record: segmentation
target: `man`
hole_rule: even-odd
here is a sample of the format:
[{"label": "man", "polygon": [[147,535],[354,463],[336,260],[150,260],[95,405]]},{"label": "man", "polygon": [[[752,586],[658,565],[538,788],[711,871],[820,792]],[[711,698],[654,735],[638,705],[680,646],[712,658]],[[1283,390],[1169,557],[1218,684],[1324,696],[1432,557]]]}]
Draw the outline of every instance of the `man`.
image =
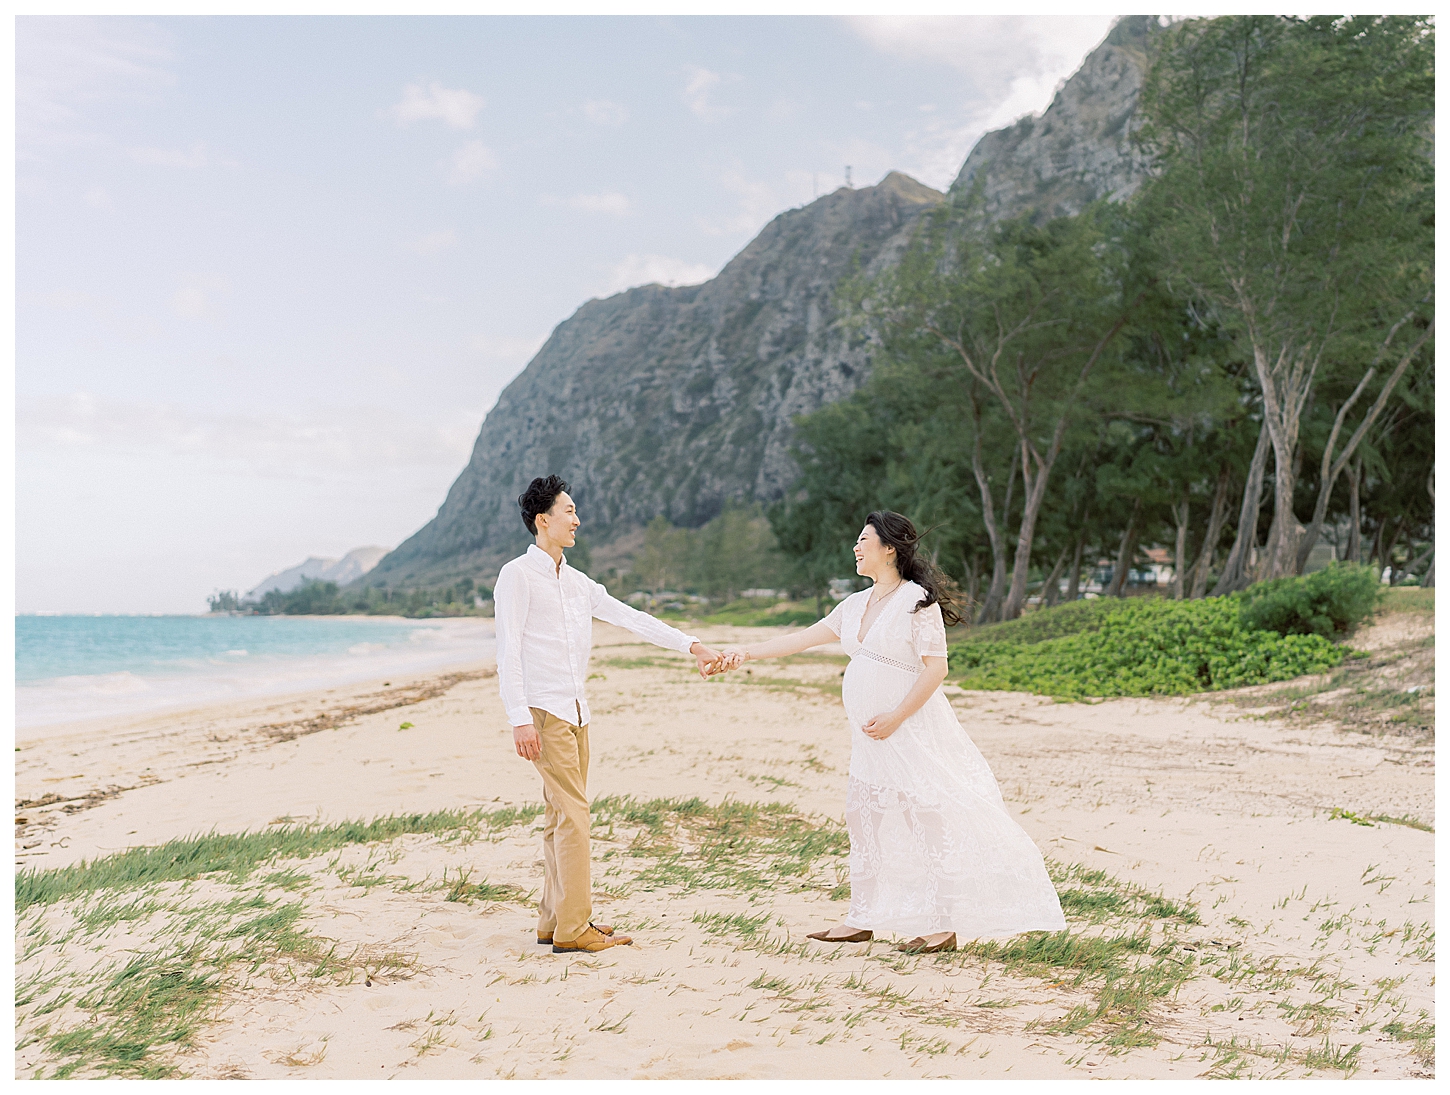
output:
[{"label": "man", "polygon": [[537,931],[538,944],[551,944],[554,953],[593,952],[632,942],[607,925],[593,925],[589,834],[590,814],[586,783],[589,759],[589,712],[585,689],[593,617],[627,628],[658,646],[694,654],[703,678],[721,656],[695,639],[611,597],[603,586],[568,565],[562,551],[573,546],[580,522],[566,483],[556,475],[533,479],[518,501],[524,523],[536,540],[526,553],[503,566],[494,589],[499,685],[518,755],[535,763],[543,779],[545,803],[544,852],[545,875]]}]

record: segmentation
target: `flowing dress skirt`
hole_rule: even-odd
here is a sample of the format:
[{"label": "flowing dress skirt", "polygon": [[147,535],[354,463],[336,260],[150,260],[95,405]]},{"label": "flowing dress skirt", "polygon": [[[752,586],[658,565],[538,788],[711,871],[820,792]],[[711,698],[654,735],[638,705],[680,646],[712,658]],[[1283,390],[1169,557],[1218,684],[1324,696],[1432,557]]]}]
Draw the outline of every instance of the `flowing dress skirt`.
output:
[{"label": "flowing dress skirt", "polygon": [[843,698],[853,735],[846,812],[850,841],[851,904],[846,925],[910,936],[953,930],[960,941],[1064,929],[1065,922],[1056,893],[1037,846],[1006,810],[997,782],[981,754],[958,721],[945,694],[940,689],[886,741],[875,741],[859,731],[874,716],[893,709],[916,681],[911,667],[857,648],[843,680]]}]

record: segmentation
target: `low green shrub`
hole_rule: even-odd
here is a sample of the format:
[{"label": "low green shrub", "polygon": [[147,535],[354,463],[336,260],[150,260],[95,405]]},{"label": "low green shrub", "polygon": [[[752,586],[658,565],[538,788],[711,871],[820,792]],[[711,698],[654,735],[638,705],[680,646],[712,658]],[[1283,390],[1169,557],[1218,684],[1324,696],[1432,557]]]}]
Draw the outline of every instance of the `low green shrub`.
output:
[{"label": "low green shrub", "polygon": [[1333,668],[1342,661],[1345,653],[1319,634],[1282,634],[1245,625],[1238,599],[1222,598],[1194,601],[1139,598],[1124,600],[1092,617],[1094,628],[1036,642],[1008,641],[974,636],[950,648],[951,676],[965,689],[1023,691],[1070,699],[1116,696],[1179,695],[1284,680]]},{"label": "low green shrub", "polygon": [[1135,604],[1137,599],[1095,598],[1074,601],[1050,608],[1031,611],[1016,619],[975,628],[969,633],[972,640],[1030,644],[1074,634],[1099,631],[1108,617]]},{"label": "low green shrub", "polygon": [[1382,587],[1373,567],[1331,562],[1326,568],[1309,574],[1257,583],[1239,595],[1245,627],[1276,632],[1282,635],[1312,634],[1330,638],[1344,636],[1373,614],[1383,596]]}]

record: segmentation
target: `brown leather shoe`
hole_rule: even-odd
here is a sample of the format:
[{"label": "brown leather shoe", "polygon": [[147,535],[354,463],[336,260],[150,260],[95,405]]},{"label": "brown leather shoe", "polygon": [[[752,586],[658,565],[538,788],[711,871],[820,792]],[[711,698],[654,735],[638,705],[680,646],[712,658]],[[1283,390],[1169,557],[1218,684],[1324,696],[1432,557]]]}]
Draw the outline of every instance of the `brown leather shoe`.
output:
[{"label": "brown leather shoe", "polygon": [[633,940],[629,936],[605,935],[597,928],[591,925],[576,939],[568,941],[554,941],[552,947],[553,953],[564,953],[583,952],[594,953],[614,946],[631,944]]},{"label": "brown leather shoe", "polygon": [[807,938],[834,943],[852,943],[869,941],[873,939],[873,933],[870,929],[855,930],[845,935],[832,935],[841,925],[816,932],[807,934]]},{"label": "brown leather shoe", "polygon": [[[602,934],[606,936],[613,936],[615,930],[612,926],[606,925],[598,925],[591,922],[589,926],[594,928]],[[539,945],[551,945],[553,941],[553,932],[548,933],[537,933],[537,941]]]},{"label": "brown leather shoe", "polygon": [[917,954],[927,954],[945,951],[954,951],[957,947],[957,939],[954,932],[948,932],[916,937],[909,941],[895,945],[895,949],[904,953]]}]

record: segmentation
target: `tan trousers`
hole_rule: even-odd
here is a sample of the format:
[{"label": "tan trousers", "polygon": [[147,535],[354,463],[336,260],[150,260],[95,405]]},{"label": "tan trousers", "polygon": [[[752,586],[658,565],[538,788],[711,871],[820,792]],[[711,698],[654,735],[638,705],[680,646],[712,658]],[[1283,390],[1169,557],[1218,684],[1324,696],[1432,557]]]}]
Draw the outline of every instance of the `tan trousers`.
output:
[{"label": "tan trousers", "polygon": [[543,778],[545,805],[543,841],[545,875],[539,911],[538,932],[552,935],[561,942],[573,941],[589,926],[592,916],[592,897],[590,843],[590,810],[586,787],[589,759],[588,726],[571,724],[542,709],[530,708],[541,743],[541,757],[534,762]]}]

